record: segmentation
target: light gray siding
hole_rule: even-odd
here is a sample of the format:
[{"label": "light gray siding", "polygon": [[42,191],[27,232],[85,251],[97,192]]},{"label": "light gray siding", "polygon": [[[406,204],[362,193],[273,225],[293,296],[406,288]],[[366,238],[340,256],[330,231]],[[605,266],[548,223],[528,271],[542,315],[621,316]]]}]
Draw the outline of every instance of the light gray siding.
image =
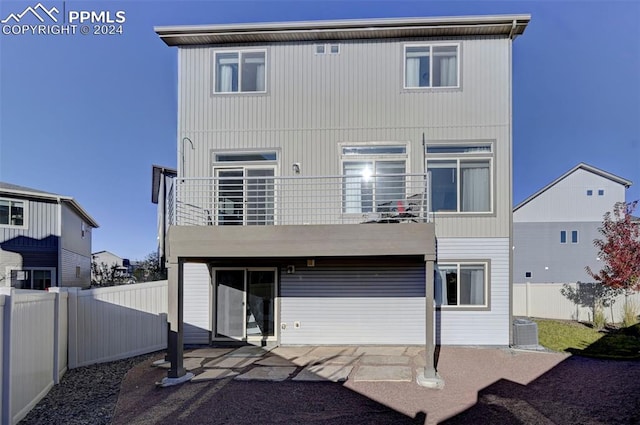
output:
[{"label": "light gray siding", "polygon": [[442,263],[453,260],[488,260],[490,264],[490,310],[457,309],[444,307],[437,313],[436,332],[436,338],[438,342],[447,345],[508,345],[510,323],[509,238],[438,238],[438,262]]},{"label": "light gray siding", "polygon": [[211,281],[208,264],[198,263],[184,263],[184,344],[207,344],[210,342],[211,320],[211,293],[210,295]]},{"label": "light gray siding", "polygon": [[[62,203],[62,248],[83,256],[91,258],[91,245],[92,227],[90,226],[68,206]],[[84,235],[82,231],[84,227]]]},{"label": "light gray siding", "polygon": [[[624,185],[583,169],[578,170],[559,181],[555,185],[515,211],[513,219],[514,223],[535,222],[601,222],[605,213],[612,210],[615,202],[625,202],[625,189]],[[592,190],[592,196],[587,196],[587,190]],[[598,190],[604,190],[604,195],[598,195]]]},{"label": "light gray siding", "polygon": [[[21,236],[32,240],[33,245],[37,244],[37,241],[45,239],[51,236],[59,236],[58,223],[57,219],[58,215],[57,209],[58,207],[56,203],[37,200],[19,199],[15,198],[27,204],[27,214],[28,226],[25,228],[19,228],[7,227],[0,225],[0,243],[6,242]],[[0,194],[0,198],[9,198]]]},{"label": "light gray siding", "polygon": [[[527,282],[538,283],[592,282],[594,280],[585,272],[585,267],[590,266],[596,273],[603,266],[602,262],[597,260],[598,251],[593,244],[593,240],[603,237],[597,232],[602,222],[576,222],[550,222],[514,223],[514,283],[523,283]],[[566,231],[567,238],[566,243],[560,243],[560,231]],[[571,238],[572,231],[578,231],[578,243],[572,243]],[[531,272],[531,277],[526,277],[525,272]]]},{"label": "light gray siding", "polygon": [[[406,267],[343,267],[297,268],[294,274],[287,274],[285,270],[281,270],[281,324],[286,324],[286,328],[280,331],[281,344],[425,344],[425,272],[423,264]],[[301,327],[295,328],[294,323],[299,322]]]},{"label": "light gray siding", "polygon": [[61,249],[62,262],[62,280],[59,285],[65,287],[79,287],[88,288],[91,283],[91,258],[65,249]]},{"label": "light gray siding", "polygon": [[[314,43],[285,43],[266,46],[243,46],[267,49],[267,94],[213,95],[213,47],[185,47],[179,49],[179,109],[178,150],[180,159],[184,148],[184,176],[200,177],[212,175],[212,153],[221,150],[248,149],[278,149],[280,154],[278,175],[291,175],[291,163],[300,163],[303,175],[341,175],[338,144],[374,141],[407,142],[409,147],[408,172],[424,172],[422,137],[428,140],[491,140],[495,142],[495,214],[466,217],[437,217],[439,236],[505,237],[509,235],[511,205],[510,192],[511,170],[510,86],[511,76],[510,40],[503,38],[463,38],[452,41],[460,44],[460,88],[410,91],[403,89],[403,48],[405,44],[420,42],[443,43],[453,40],[376,40],[341,42],[339,55],[314,55]],[[187,136],[195,147],[181,141]]]}]

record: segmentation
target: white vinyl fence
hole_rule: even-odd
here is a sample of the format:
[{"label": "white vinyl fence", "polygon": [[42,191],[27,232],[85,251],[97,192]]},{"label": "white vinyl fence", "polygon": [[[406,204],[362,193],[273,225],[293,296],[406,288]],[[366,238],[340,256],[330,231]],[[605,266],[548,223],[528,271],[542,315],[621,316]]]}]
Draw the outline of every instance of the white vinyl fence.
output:
[{"label": "white vinyl fence", "polygon": [[[567,320],[592,321],[593,317],[592,302],[593,292],[591,286],[582,284],[570,283],[566,285],[580,297],[579,301],[569,299],[560,292],[565,284],[557,283],[524,283],[513,285],[513,315],[540,318]],[[619,295],[612,306],[604,309],[608,322],[616,323],[622,321],[625,296]],[[635,294],[629,297],[629,301],[640,307],[640,294]]]},{"label": "white vinyl fence", "polygon": [[68,368],[115,360],[167,348],[167,281],[161,281],[106,288],[80,290],[76,288],[52,288],[47,292],[15,289],[6,287],[0,288],[0,338],[2,345],[0,352],[0,424],[16,424],[37,404],[60,379]]}]

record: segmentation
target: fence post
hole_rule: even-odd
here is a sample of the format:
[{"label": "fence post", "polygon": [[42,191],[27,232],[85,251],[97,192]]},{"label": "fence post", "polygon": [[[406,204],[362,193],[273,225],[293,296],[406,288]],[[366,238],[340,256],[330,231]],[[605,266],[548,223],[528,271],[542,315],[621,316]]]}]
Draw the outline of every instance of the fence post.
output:
[{"label": "fence post", "polygon": [[530,312],[530,282],[526,282],[525,301],[526,315],[527,317],[531,317]]},{"label": "fence post", "polygon": [[59,356],[60,334],[60,297],[60,287],[52,287],[48,289],[48,292],[55,294],[54,309],[54,316],[53,320],[54,326],[54,335],[53,342],[54,340],[53,355],[53,380],[54,384],[58,384],[60,380],[59,373],[59,367],[60,361]]},{"label": "fence post", "polygon": [[12,424],[11,399],[11,325],[12,307],[14,299],[14,288],[10,287],[2,287],[0,290],[0,295],[5,295],[4,299],[2,339],[2,371],[1,394],[2,398],[1,402],[2,408],[0,414],[0,423],[5,424]]},{"label": "fence post", "polygon": [[68,368],[71,369],[76,368],[78,364],[78,296],[79,288],[75,287],[70,287],[68,290],[68,361]]}]

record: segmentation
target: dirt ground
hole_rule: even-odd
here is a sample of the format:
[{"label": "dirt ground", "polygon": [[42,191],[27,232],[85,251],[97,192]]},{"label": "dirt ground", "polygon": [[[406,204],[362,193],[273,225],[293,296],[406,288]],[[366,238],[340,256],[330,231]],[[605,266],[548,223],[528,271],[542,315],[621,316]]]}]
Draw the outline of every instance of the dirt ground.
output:
[{"label": "dirt ground", "polygon": [[502,349],[460,348],[444,347],[439,354],[438,369],[445,381],[445,388],[441,390],[425,389],[412,382],[350,382],[342,383],[285,381],[281,382],[235,381],[231,379],[188,384],[167,388],[158,388],[153,384],[166,376],[166,371],[151,367],[152,358],[129,370],[123,381],[112,424],[232,424],[236,425],[277,424],[473,424],[640,424],[640,361],[606,361],[559,354],[520,352]]}]

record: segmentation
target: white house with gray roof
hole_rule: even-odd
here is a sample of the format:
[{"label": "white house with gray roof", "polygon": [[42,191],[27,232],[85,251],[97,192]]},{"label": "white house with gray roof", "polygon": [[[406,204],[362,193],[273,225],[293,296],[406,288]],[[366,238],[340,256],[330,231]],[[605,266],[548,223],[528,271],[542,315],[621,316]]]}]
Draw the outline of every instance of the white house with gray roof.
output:
[{"label": "white house with gray roof", "polygon": [[598,257],[598,251],[592,242],[603,237],[598,231],[605,213],[612,210],[616,202],[626,202],[626,189],[632,185],[631,181],[584,163],[580,163],[552,182],[520,203],[515,207],[513,216],[514,236],[513,254],[514,262],[514,283],[560,283],[593,282],[585,270],[587,265],[594,271],[600,270],[603,264]]},{"label": "white house with gray roof", "polygon": [[[178,360],[182,343],[241,342],[257,344],[427,344],[427,352],[433,353],[433,343],[472,345],[510,345],[510,263],[512,196],[512,41],[523,33],[530,19],[529,15],[508,15],[237,24],[161,27],[154,30],[167,45],[178,47],[178,82],[177,176],[166,192],[169,222],[166,245],[169,273],[171,330],[170,353]],[[182,376],[181,360],[174,361],[168,377]]]},{"label": "white house with gray roof", "polygon": [[23,289],[44,289],[54,286],[90,287],[92,230],[98,227],[97,223],[72,197],[55,194],[12,184],[0,182],[0,286],[11,286]]}]

